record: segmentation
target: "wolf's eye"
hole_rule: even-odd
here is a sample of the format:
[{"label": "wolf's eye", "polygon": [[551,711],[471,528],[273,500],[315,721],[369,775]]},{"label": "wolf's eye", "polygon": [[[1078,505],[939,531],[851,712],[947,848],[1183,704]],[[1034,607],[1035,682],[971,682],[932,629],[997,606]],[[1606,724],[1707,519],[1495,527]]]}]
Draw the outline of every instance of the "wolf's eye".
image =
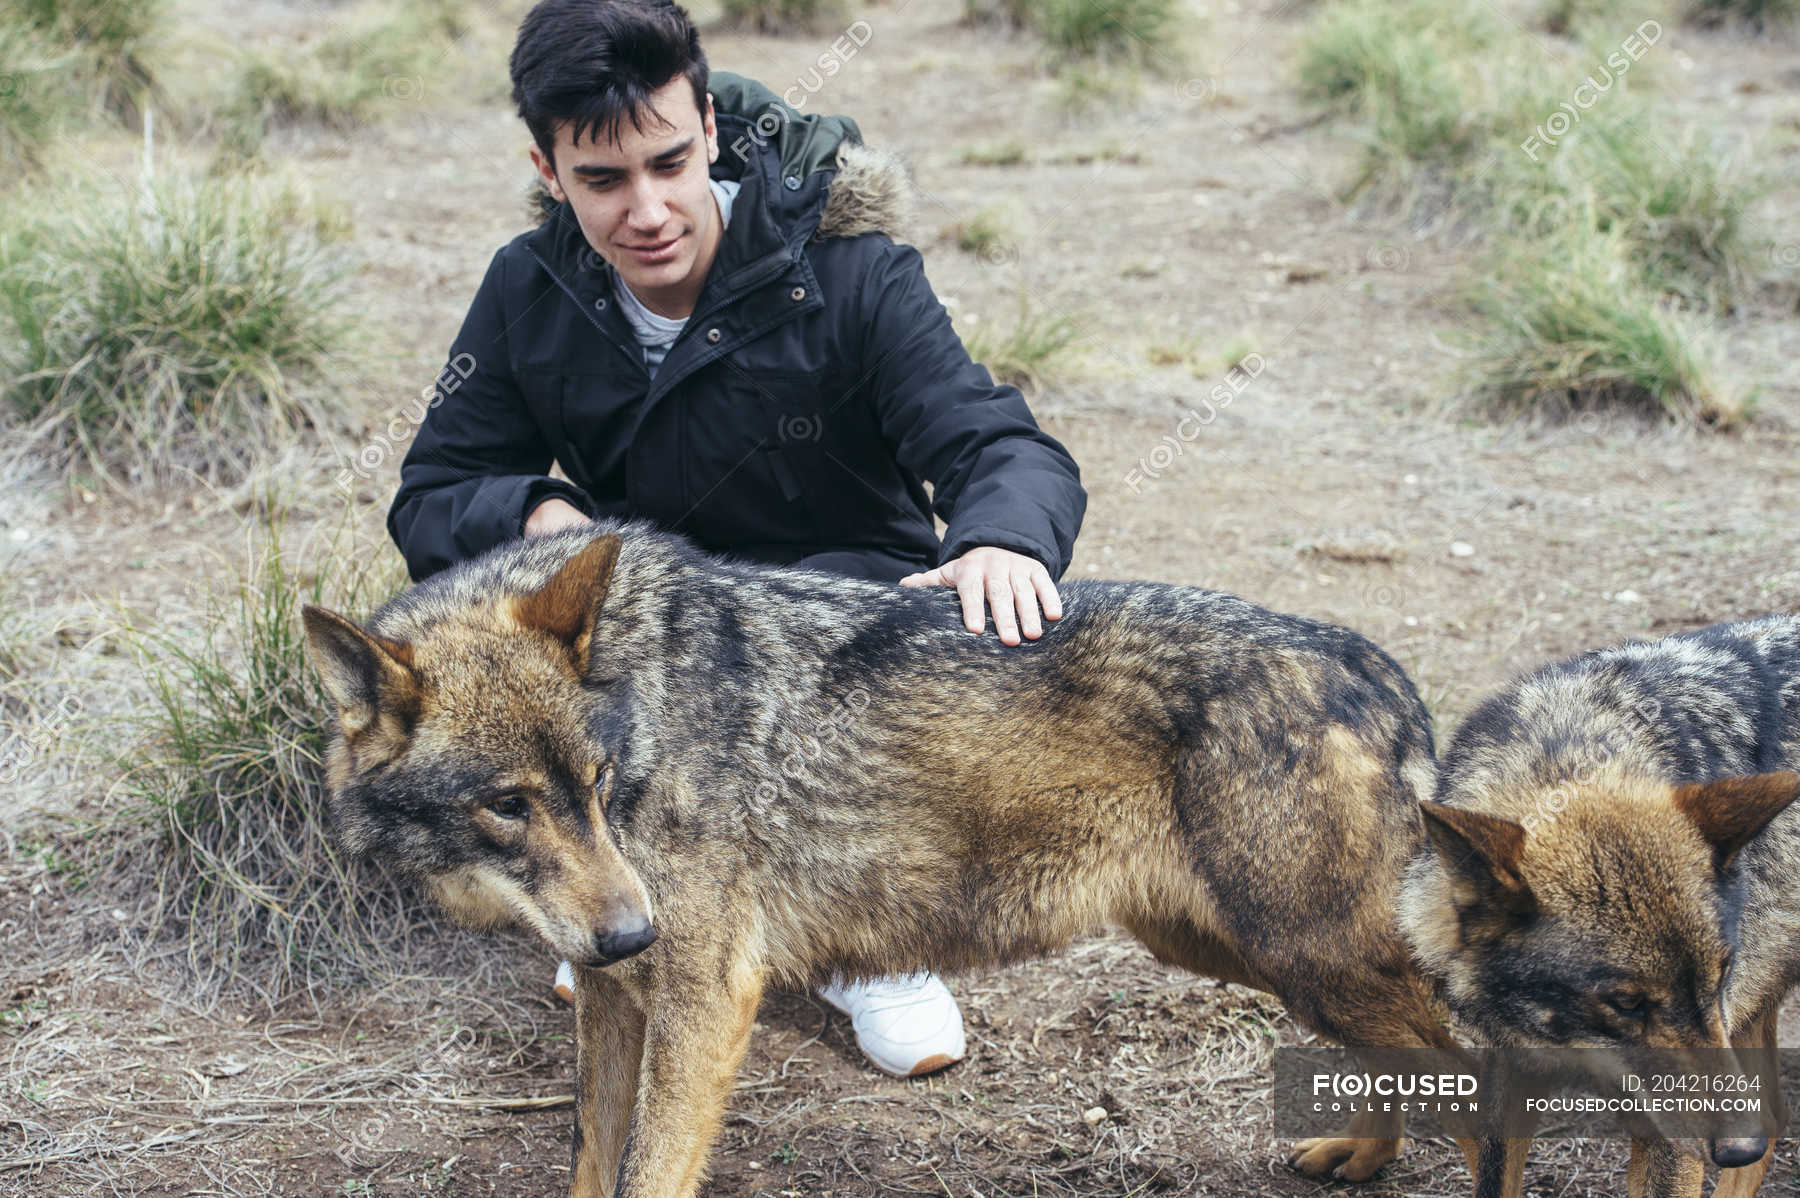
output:
[{"label": "wolf's eye", "polygon": [[530,809],[529,804],[525,798],[519,795],[510,795],[490,802],[487,806],[490,811],[504,819],[521,821],[527,819]]},{"label": "wolf's eye", "polygon": [[1617,992],[1605,996],[1604,1001],[1617,1013],[1634,1018],[1642,1018],[1645,1014],[1645,1000],[1641,994],[1626,992]]}]

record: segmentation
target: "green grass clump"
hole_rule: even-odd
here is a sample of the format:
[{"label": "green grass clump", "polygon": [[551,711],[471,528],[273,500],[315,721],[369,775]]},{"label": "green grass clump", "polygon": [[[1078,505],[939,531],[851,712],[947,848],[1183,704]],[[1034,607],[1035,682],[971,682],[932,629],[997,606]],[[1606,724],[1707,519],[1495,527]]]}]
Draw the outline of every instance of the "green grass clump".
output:
[{"label": "green grass clump", "polygon": [[1759,31],[1793,26],[1800,22],[1800,0],[1689,0],[1682,15],[1690,23],[1707,29],[1736,25]]},{"label": "green grass clump", "polygon": [[1135,62],[1151,62],[1163,55],[1174,42],[1178,17],[1173,0],[1031,0],[1028,9],[1032,23],[1053,50],[1069,58],[1122,58]]},{"label": "green grass clump", "polygon": [[1622,95],[1611,110],[1599,111],[1553,150],[1540,150],[1535,164],[1520,155],[1508,159],[1502,206],[1503,225],[1528,236],[1555,235],[1564,224],[1587,225],[1600,234],[1618,234],[1649,287],[1698,306],[1728,306],[1748,262],[1748,213],[1757,193],[1725,150],[1691,130],[1684,136],[1666,136],[1654,130],[1654,121]]},{"label": "green grass clump", "polygon": [[327,826],[323,761],[326,723],[332,710],[306,657],[300,607],[315,602],[358,615],[405,581],[393,556],[333,542],[314,555],[322,568],[312,574],[282,546],[271,524],[248,538],[247,566],[235,586],[188,628],[128,629],[154,698],[141,727],[143,738],[113,762],[139,820],[133,834],[115,840],[116,866],[95,872],[123,886],[153,889],[159,921],[151,940],[169,932],[184,939],[190,975],[209,988],[234,980],[273,999],[296,984],[380,969],[419,920],[431,917],[377,872],[343,858]]},{"label": "green grass clump", "polygon": [[1025,165],[1030,159],[1028,150],[1024,143],[1016,140],[998,144],[965,148],[960,155],[960,162],[966,165],[998,167]]},{"label": "green grass clump", "polygon": [[73,80],[74,63],[70,55],[58,53],[44,36],[29,26],[0,20],[0,169],[9,178],[40,167],[42,152],[60,132],[72,123],[80,110],[78,91]]},{"label": "green grass clump", "polygon": [[0,26],[34,31],[67,56],[80,87],[112,114],[133,125],[140,119],[144,102],[155,94],[156,83],[144,56],[145,47],[158,33],[164,14],[164,0],[0,0]]},{"label": "green grass clump", "polygon": [[121,469],[142,476],[173,468],[241,470],[254,455],[297,428],[326,421],[336,404],[307,396],[302,385],[317,377],[349,329],[339,309],[341,268],[325,253],[303,203],[290,191],[248,180],[171,181],[138,192],[81,190],[46,194],[17,208],[0,237],[0,414],[69,461],[81,459],[108,476]]},{"label": "green grass clump", "polygon": [[1475,310],[1488,321],[1476,353],[1472,394],[1481,403],[1510,414],[1533,412],[1560,419],[1579,411],[1619,407],[1672,422],[1729,426],[1744,416],[1744,404],[1717,380],[1716,355],[1693,320],[1642,284],[1642,270],[1626,237],[1578,225],[1556,238],[1506,251],[1494,271],[1472,296]]},{"label": "green grass clump", "polygon": [[[1546,31],[1559,36],[1579,36],[1585,31],[1592,31],[1597,35],[1611,36],[1615,44],[1618,38],[1611,31],[1628,29],[1638,24],[1647,14],[1638,8],[1630,7],[1628,0],[1546,0],[1541,12],[1541,24]],[[1659,9],[1654,15],[1664,15]]]},{"label": "green grass clump", "polygon": [[459,69],[448,57],[454,41],[468,28],[459,5],[437,6],[417,0],[387,7],[367,7],[333,23],[326,35],[303,45],[247,52],[226,109],[225,136],[241,147],[257,148],[266,129],[280,125],[313,124],[346,132],[386,114],[408,110],[446,82],[445,76]]},{"label": "green grass clump", "polygon": [[1017,224],[1013,210],[1003,206],[991,206],[978,212],[968,220],[954,225],[951,231],[958,249],[994,264],[1016,256]]},{"label": "green grass clump", "polygon": [[827,22],[840,18],[844,12],[843,0],[721,0],[726,21],[735,26],[775,35],[815,32],[821,30]]},{"label": "green grass clump", "polygon": [[1032,312],[1028,297],[1022,294],[1014,319],[1002,328],[983,325],[963,340],[971,358],[986,367],[997,382],[1014,385],[1029,393],[1039,392],[1067,363],[1078,338],[1078,330],[1072,321],[1061,315]]},{"label": "green grass clump", "polygon": [[1173,0],[965,0],[965,23],[994,24],[1037,32],[1053,56],[1063,61],[1124,61],[1139,65],[1172,66],[1184,60],[1182,16]]},{"label": "green grass clump", "polygon": [[1495,131],[1510,115],[1510,107],[1497,102],[1497,90],[1483,65],[1498,36],[1490,15],[1473,9],[1436,10],[1417,3],[1384,3],[1379,0],[1345,0],[1323,11],[1302,43],[1298,72],[1304,96],[1365,118],[1369,129],[1367,158],[1352,193],[1383,179],[1409,182],[1419,170],[1451,171],[1466,165],[1491,143]]}]

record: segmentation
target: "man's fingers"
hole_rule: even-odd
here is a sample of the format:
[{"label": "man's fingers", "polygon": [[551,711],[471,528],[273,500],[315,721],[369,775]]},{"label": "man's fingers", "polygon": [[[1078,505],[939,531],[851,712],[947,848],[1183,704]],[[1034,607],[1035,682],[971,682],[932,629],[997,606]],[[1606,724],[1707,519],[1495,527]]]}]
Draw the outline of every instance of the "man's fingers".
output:
[{"label": "man's fingers", "polygon": [[995,574],[986,579],[986,593],[993,615],[996,631],[1003,644],[1013,646],[1020,643],[1020,638],[1013,591],[1006,574]]},{"label": "man's fingers", "polygon": [[1013,599],[1017,609],[1021,631],[1025,639],[1034,640],[1042,636],[1043,629],[1040,617],[1038,597],[1031,576],[1016,576],[1012,581]]},{"label": "man's fingers", "polygon": [[1041,603],[1045,618],[1052,621],[1059,620],[1063,614],[1061,600],[1054,582],[1047,571],[1041,569],[1033,572],[1032,579],[1036,594]]},{"label": "man's fingers", "polygon": [[961,604],[965,627],[972,633],[979,634],[985,630],[985,599],[982,577],[978,571],[969,570],[961,572],[962,576],[955,581]]},{"label": "man's fingers", "polygon": [[949,581],[944,572],[945,568],[941,566],[928,571],[912,574],[900,579],[900,586],[919,587],[948,585]]}]

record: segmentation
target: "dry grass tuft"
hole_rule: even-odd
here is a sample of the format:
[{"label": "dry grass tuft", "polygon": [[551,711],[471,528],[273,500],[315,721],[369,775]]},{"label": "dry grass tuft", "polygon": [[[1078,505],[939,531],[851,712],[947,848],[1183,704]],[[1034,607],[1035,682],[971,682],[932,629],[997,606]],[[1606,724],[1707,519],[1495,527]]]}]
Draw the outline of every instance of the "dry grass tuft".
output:
[{"label": "dry grass tuft", "polygon": [[181,967],[201,995],[241,989],[273,1003],[295,990],[324,992],[417,968],[416,952],[438,940],[441,924],[432,908],[375,868],[343,858],[327,824],[322,763],[328,704],[305,657],[300,614],[302,603],[325,603],[339,610],[362,612],[404,583],[396,558],[352,544],[341,527],[308,551],[289,553],[277,540],[278,512],[264,530],[247,535],[245,571],[226,596],[213,598],[198,629],[126,627],[154,701],[134,745],[106,745],[129,811],[104,837],[83,847],[87,866],[119,900],[146,903],[141,941],[147,954],[164,954],[175,944]]}]

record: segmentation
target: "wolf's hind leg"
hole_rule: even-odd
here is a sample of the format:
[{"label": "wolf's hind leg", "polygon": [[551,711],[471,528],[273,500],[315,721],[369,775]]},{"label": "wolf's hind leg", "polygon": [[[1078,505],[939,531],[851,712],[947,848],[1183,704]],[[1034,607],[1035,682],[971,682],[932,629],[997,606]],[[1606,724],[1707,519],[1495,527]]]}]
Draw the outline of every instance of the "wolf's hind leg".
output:
[{"label": "wolf's hind leg", "polygon": [[645,1018],[618,981],[603,971],[583,968],[576,971],[577,1081],[571,1192],[572,1198],[611,1198],[634,1104],[643,1052]]},{"label": "wolf's hind leg", "polygon": [[672,966],[681,976],[654,978],[654,994],[648,998],[643,1058],[635,1106],[626,1140],[616,1198],[693,1198],[703,1179],[707,1160],[722,1123],[724,1109],[748,1045],[750,1032],[766,985],[763,970],[746,962],[691,958]]}]

